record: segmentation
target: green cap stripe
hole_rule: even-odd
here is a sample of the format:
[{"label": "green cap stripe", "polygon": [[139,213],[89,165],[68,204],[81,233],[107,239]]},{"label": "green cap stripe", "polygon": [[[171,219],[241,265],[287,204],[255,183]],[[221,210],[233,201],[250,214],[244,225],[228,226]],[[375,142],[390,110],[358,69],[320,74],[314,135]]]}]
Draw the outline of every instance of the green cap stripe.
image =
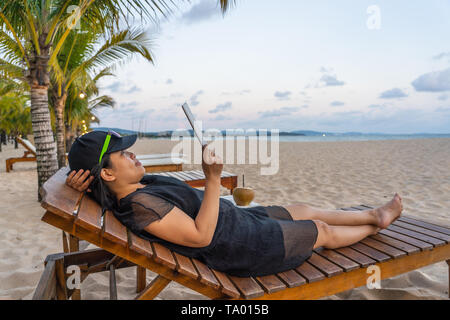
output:
[{"label": "green cap stripe", "polygon": [[106,152],[109,145],[109,142],[111,138],[111,135],[108,134],[105,140],[101,153],[100,157],[99,162],[100,163],[105,152]]}]

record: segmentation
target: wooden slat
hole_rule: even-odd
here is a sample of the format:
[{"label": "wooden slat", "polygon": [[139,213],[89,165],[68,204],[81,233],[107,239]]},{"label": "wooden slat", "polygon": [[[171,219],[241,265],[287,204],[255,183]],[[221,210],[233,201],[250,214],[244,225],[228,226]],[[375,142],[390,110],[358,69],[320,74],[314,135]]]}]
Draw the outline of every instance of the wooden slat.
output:
[{"label": "wooden slat", "polygon": [[75,221],[75,224],[85,229],[95,233],[101,233],[101,215],[102,211],[100,206],[92,199],[85,195],[82,199]]},{"label": "wooden slat", "polygon": [[411,217],[407,216],[401,216],[398,220],[398,221],[402,221],[411,224],[419,226],[428,229],[442,233],[449,235],[450,235],[450,228],[445,228],[447,227],[440,226],[427,222],[415,219]]},{"label": "wooden slat", "polygon": [[181,176],[186,181],[194,180],[195,179],[184,171],[177,171],[177,174]]},{"label": "wooden slat", "polygon": [[226,171],[222,171],[221,173],[221,177],[231,177],[235,175],[233,174],[232,174]]},{"label": "wooden slat", "polygon": [[195,279],[199,279],[199,275],[192,262],[189,258],[183,255],[173,252],[174,257],[176,261],[177,267],[176,265],[176,270],[181,273],[191,277]]},{"label": "wooden slat", "polygon": [[170,176],[166,173],[168,172],[160,172],[153,174],[155,175],[159,175],[167,177]]},{"label": "wooden slat", "polygon": [[181,181],[184,181],[184,179],[178,176],[173,172],[167,172],[167,175],[170,177],[175,178]]},{"label": "wooden slat", "polygon": [[384,229],[385,230],[380,230],[378,233],[404,242],[417,247],[421,249],[422,250],[431,250],[433,247],[433,245],[429,243],[413,238],[409,236],[397,233],[390,230]]},{"label": "wooden slat", "polygon": [[171,175],[177,178],[182,181],[186,181],[186,177],[183,175],[179,173],[181,172],[171,172]]},{"label": "wooden slat", "polygon": [[421,251],[419,250],[421,249],[417,247],[404,242],[384,235],[382,234],[376,234],[369,237],[376,240],[387,244],[391,246],[406,252],[408,254],[409,254]]},{"label": "wooden slat", "polygon": [[129,233],[129,242],[130,240],[129,246],[130,250],[132,250],[138,253],[148,257],[151,258],[153,257],[153,251],[149,241],[141,238],[130,232]]},{"label": "wooden slat", "polygon": [[384,243],[376,241],[376,240],[369,238],[367,238],[360,241],[362,243],[377,250],[386,254],[394,258],[397,258],[406,255],[406,252],[390,246]]},{"label": "wooden slat", "polygon": [[306,283],[306,279],[299,275],[294,269],[279,273],[276,275],[288,286],[286,287],[292,288]]},{"label": "wooden slat", "polygon": [[73,219],[75,210],[83,194],[80,192],[64,184],[67,177],[66,173],[69,172],[69,168],[65,167],[59,170],[42,185],[41,190],[42,199],[41,206],[55,214],[57,214],[66,219]]},{"label": "wooden slat", "polygon": [[325,249],[321,249],[323,250],[316,250],[316,253],[329,260],[340,267],[344,269],[346,272],[360,267],[360,265],[344,256],[333,250]]},{"label": "wooden slat", "polygon": [[249,299],[255,298],[264,295],[264,291],[260,286],[253,278],[249,277],[243,277],[229,276],[229,277],[233,283],[238,289],[244,297],[244,298]]},{"label": "wooden slat", "polygon": [[327,275],[327,277],[333,276],[343,272],[345,271],[340,267],[324,258],[318,255],[317,253],[313,252],[311,256],[307,261],[307,262],[311,264],[318,269],[323,272]]},{"label": "wooden slat", "polygon": [[211,270],[214,274],[221,285],[221,289],[223,293],[228,295],[231,297],[235,298],[239,298],[241,295],[230,279],[229,279],[227,275],[219,271],[212,269]]},{"label": "wooden slat", "polygon": [[404,234],[409,236],[434,245],[435,246],[441,246],[445,244],[446,242],[442,240],[432,237],[413,231],[400,227],[392,225],[391,225],[386,229],[399,233]]},{"label": "wooden slat", "polygon": [[[396,221],[400,221],[418,226],[431,230],[449,235],[450,235],[450,226],[445,226],[437,225],[433,223],[426,221],[421,220],[423,219],[413,217],[408,215],[401,215]],[[361,205],[363,207],[370,208],[368,209],[373,209],[374,207],[375,206]]]},{"label": "wooden slat", "polygon": [[220,284],[217,280],[212,272],[205,264],[200,261],[196,259],[192,259],[192,261],[200,277],[200,282],[211,286],[217,289],[220,288]]},{"label": "wooden slat", "polygon": [[450,239],[450,235],[445,234],[440,232],[433,231],[422,227],[416,226],[405,222],[399,221],[397,221],[392,224],[394,225],[418,232],[444,241],[449,244]]},{"label": "wooden slat", "polygon": [[170,250],[162,245],[156,242],[151,243],[152,247],[155,261],[156,261],[170,268],[175,270],[176,266],[176,263],[174,258]]},{"label": "wooden slat", "polygon": [[104,216],[104,228],[103,237],[104,237],[121,245],[127,247],[128,245],[128,237],[126,227],[117,220],[114,216],[111,211],[107,210]]},{"label": "wooden slat", "polygon": [[356,262],[362,266],[360,267],[366,267],[368,266],[376,263],[376,261],[366,255],[359,252],[349,247],[342,247],[344,248],[333,249],[337,252]]},{"label": "wooden slat", "polygon": [[268,275],[264,276],[259,276],[255,278],[264,290],[265,292],[270,293],[276,292],[282,290],[286,288],[285,284],[275,275]]},{"label": "wooden slat", "polygon": [[350,246],[350,247],[370,257],[379,262],[385,261],[391,259],[390,256],[387,255],[377,250],[372,248],[365,245],[360,242],[357,243]]},{"label": "wooden slat", "polygon": [[326,276],[326,275],[319,270],[317,269],[306,261],[305,262],[295,269],[298,273],[306,279],[308,283],[310,283],[321,280],[327,277]]},{"label": "wooden slat", "polygon": [[205,179],[205,177],[203,173],[201,173],[194,171],[190,171],[186,173],[190,174],[188,175],[193,177],[193,180],[201,180]]}]

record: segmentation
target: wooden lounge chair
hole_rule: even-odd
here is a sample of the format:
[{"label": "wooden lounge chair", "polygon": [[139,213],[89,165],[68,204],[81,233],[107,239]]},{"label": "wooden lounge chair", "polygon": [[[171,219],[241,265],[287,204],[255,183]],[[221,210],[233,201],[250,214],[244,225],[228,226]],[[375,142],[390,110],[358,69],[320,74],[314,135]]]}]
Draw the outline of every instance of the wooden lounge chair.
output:
[{"label": "wooden lounge chair", "polygon": [[[388,278],[445,260],[450,266],[450,228],[426,222],[410,216],[403,216],[386,229],[353,245],[333,250],[318,248],[307,261],[297,268],[280,273],[261,277],[236,277],[211,269],[201,262],[176,253],[157,243],[151,243],[135,236],[116,220],[111,212],[107,211],[102,219],[100,206],[88,197],[65,185],[67,168],[63,168],[48,180],[40,191],[43,197],[42,205],[46,210],[42,220],[76,237],[87,241],[101,248],[87,251],[52,255],[47,257],[46,266],[34,295],[34,299],[69,299],[74,292],[66,287],[67,268],[73,264],[81,267],[81,281],[90,273],[110,270],[110,298],[117,298],[115,283],[115,268],[139,266],[138,270],[148,269],[158,274],[145,288],[142,282],[143,277],[141,273],[138,299],[151,299],[157,296],[171,280],[213,299],[316,299],[365,285],[369,276],[367,267],[373,265],[380,267],[380,280]],[[364,210],[371,206],[362,205],[341,209],[350,210]]]},{"label": "wooden lounge chair", "polygon": [[[16,162],[25,162],[36,161],[36,149],[34,145],[28,140],[23,138],[17,137],[16,138],[17,142],[21,144],[26,150],[23,156],[22,157],[12,158],[6,159],[6,172],[10,172],[13,168],[13,164]],[[67,161],[68,154],[67,152],[66,155],[66,159]]]},{"label": "wooden lounge chair", "polygon": [[6,159],[6,172],[10,172],[13,168],[13,164],[17,162],[29,162],[36,161],[36,150],[34,146],[31,142],[26,139],[20,138],[21,137],[16,137],[17,142],[21,144],[26,150],[23,155],[22,157],[18,157],[10,158]]}]

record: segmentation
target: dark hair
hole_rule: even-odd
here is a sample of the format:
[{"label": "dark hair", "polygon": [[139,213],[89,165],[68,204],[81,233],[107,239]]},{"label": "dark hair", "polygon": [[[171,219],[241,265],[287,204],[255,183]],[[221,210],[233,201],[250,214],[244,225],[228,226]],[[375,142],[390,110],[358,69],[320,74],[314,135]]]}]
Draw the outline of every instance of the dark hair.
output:
[{"label": "dark hair", "polygon": [[110,154],[104,154],[101,162],[93,167],[91,171],[91,175],[95,177],[89,186],[91,190],[89,194],[95,201],[101,205],[102,209],[102,214],[104,214],[105,210],[109,210],[114,211],[118,209],[117,202],[117,198],[111,191],[108,187],[105,182],[101,177],[100,173],[102,168],[111,168],[112,164]]}]

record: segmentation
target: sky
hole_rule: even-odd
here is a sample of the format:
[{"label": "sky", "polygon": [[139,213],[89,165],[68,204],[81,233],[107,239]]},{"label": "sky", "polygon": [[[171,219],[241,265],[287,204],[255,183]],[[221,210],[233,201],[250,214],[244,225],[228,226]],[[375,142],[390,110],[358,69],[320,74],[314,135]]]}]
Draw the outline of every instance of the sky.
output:
[{"label": "sky", "polygon": [[143,131],[158,131],[190,128],[181,108],[182,103],[187,102],[204,129],[277,129],[281,131],[306,130],[336,132],[393,133],[450,133],[450,6],[447,0],[402,0],[390,1],[318,0],[314,1],[294,0],[273,1],[265,0],[237,0],[235,5],[223,16],[215,0],[193,0],[188,4],[182,4],[169,19],[161,19],[159,25],[142,25],[152,41],[151,50],[155,61],[153,65],[138,56],[116,69],[115,76],[100,80],[100,93],[109,95],[117,101],[114,109],[103,108],[95,112],[101,122],[91,127],[111,127]]}]

